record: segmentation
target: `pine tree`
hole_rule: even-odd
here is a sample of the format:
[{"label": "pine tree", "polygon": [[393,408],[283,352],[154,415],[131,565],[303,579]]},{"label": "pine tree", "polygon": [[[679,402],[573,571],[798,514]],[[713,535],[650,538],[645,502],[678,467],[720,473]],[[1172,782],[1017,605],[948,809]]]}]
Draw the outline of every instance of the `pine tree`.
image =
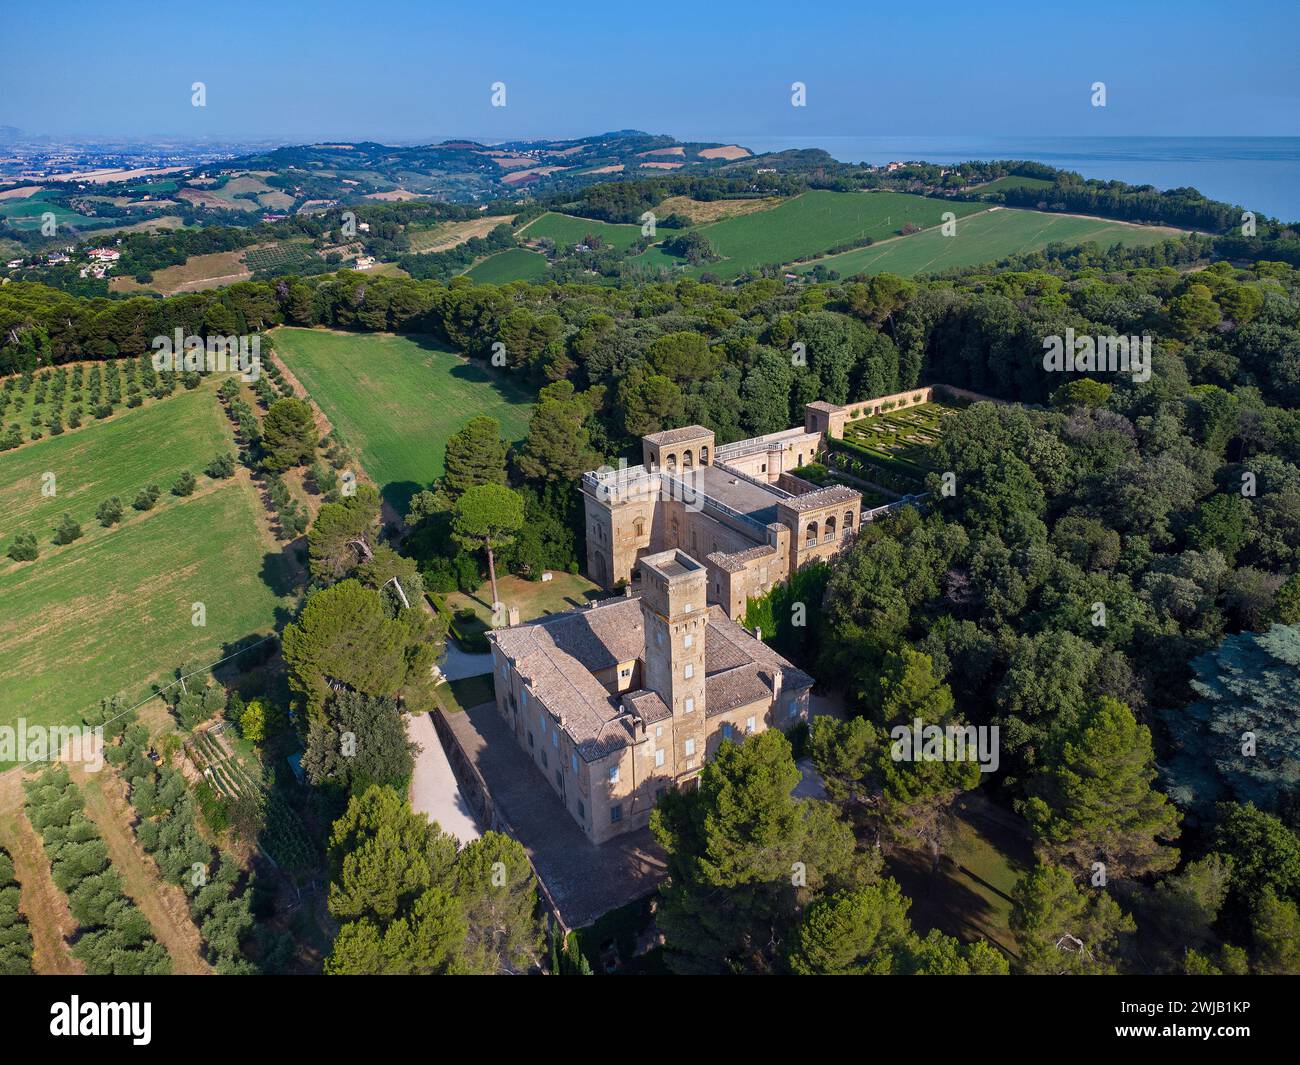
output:
[{"label": "pine tree", "polygon": [[491,417],[479,415],[471,419],[449,438],[446,445],[442,486],[449,499],[453,501],[470,488],[483,484],[506,485],[506,445],[500,440],[500,423]]},{"label": "pine tree", "polygon": [[1019,942],[1021,968],[1028,974],[1104,974],[1115,972],[1121,937],[1135,932],[1135,923],[1102,888],[1087,894],[1080,891],[1066,871],[1058,866],[1041,863],[1021,878],[1013,892],[1013,908],[1010,925]]},{"label": "pine tree", "polygon": [[1157,775],[1149,728],[1138,724],[1127,705],[1103,696],[1064,737],[1059,751],[1030,782],[1031,797],[1024,805],[1024,815],[1052,859],[1087,868],[1095,861],[1105,862],[1108,876],[1135,876],[1174,868],[1179,852],[1158,842],[1178,837],[1179,814],[1163,794],[1150,788]]}]

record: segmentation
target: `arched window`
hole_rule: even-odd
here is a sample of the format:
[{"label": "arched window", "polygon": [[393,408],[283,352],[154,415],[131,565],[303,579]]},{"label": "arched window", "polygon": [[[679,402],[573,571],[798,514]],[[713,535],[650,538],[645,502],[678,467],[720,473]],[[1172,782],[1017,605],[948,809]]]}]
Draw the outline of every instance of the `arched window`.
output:
[{"label": "arched window", "polygon": [[643,517],[638,516],[634,522],[634,535],[639,538],[644,535],[645,522]]},{"label": "arched window", "polygon": [[689,469],[694,467],[692,451],[690,449],[686,449],[683,454],[683,469]]},{"label": "arched window", "polygon": [[854,522],[854,516],[853,511],[849,510],[844,513],[843,525],[845,533],[847,534],[852,531]]},{"label": "arched window", "polygon": [[825,521],[824,541],[829,541],[834,540],[836,536],[836,520],[834,516],[828,516]]},{"label": "arched window", "polygon": [[699,450],[699,461],[701,466],[707,466],[709,463],[709,449],[707,445],[702,445]]},{"label": "arched window", "polygon": [[666,467],[669,472],[672,472],[676,470],[676,462],[677,458],[675,453],[671,453],[666,456]]},{"label": "arched window", "polygon": [[809,523],[806,534],[806,546],[811,547],[816,546],[818,542],[818,523],[814,521]]}]

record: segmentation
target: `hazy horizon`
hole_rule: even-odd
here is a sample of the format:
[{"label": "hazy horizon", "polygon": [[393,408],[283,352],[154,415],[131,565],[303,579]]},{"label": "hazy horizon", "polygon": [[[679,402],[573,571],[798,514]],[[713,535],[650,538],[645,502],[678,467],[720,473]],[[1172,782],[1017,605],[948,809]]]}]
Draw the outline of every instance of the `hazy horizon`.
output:
[{"label": "hazy horizon", "polygon": [[[9,40],[29,42],[0,68],[0,122],[33,135],[61,138],[258,140],[295,144],[342,137],[408,145],[464,136],[482,140],[572,138],[631,128],[692,140],[717,140],[722,129],[737,137],[932,136],[1291,136],[1300,135],[1300,71],[1291,52],[1300,17],[1290,5],[1254,0],[1235,5],[1230,27],[1211,4],[1156,4],[1140,11],[1106,0],[1081,13],[1016,2],[981,8],[948,2],[906,9],[835,4],[797,13],[772,1],[711,6],[706,24],[697,5],[671,0],[649,15],[585,1],[513,11],[392,0],[358,15],[353,5],[289,1],[272,9],[236,0],[214,15],[210,9],[90,10],[66,0],[11,11]],[[489,88],[498,81],[507,85],[507,106],[492,107]],[[807,86],[807,107],[790,106],[791,84]],[[1091,85],[1106,83],[1107,106],[1091,106]],[[191,106],[191,84],[206,85],[206,107]],[[1238,54],[1224,49],[1228,40],[1248,46]]]}]

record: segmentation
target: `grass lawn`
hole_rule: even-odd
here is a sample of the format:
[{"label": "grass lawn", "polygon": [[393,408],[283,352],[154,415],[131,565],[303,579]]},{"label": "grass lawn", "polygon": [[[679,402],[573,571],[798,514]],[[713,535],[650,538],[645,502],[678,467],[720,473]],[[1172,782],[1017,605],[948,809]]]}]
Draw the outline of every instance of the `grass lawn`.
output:
[{"label": "grass lawn", "polygon": [[906,276],[990,263],[1014,255],[1037,251],[1055,242],[1078,246],[1092,241],[1104,249],[1117,243],[1127,246],[1149,246],[1184,233],[1170,227],[1142,226],[1106,220],[1015,209],[999,208],[958,221],[954,236],[944,236],[939,228],[799,265],[796,272],[808,272],[819,264],[839,273],[842,278],[862,273],[890,273]]},{"label": "grass lawn", "polygon": [[1008,925],[1012,908],[1011,896],[1016,883],[1032,864],[1032,851],[1025,835],[1010,814],[996,809],[978,794],[961,797],[945,817],[941,862],[935,871],[928,849],[906,849],[893,852],[886,858],[886,872],[897,880],[912,903],[910,915],[914,927],[922,936],[935,927],[964,941],[984,937],[1014,957],[1017,945]]},{"label": "grass lawn", "polygon": [[[246,477],[222,482],[200,482],[200,493],[133,518],[62,548],[45,547],[35,563],[7,564],[0,576],[0,599],[6,606],[0,621],[0,689],[5,692],[0,723],[8,724],[21,715],[36,724],[72,724],[101,698],[122,691],[133,704],[149,694],[152,685],[188,659],[216,662],[226,645],[249,635],[269,633],[296,602],[284,556],[262,535],[258,522],[261,503]],[[192,625],[192,603],[205,604],[206,626]]]},{"label": "grass lawn", "polygon": [[[100,502],[117,495],[126,509],[126,520],[137,514],[130,506],[138,491],[153,481],[163,490],[157,507],[166,508],[176,500],[168,491],[179,474],[188,469],[204,484],[203,468],[217,455],[235,450],[230,425],[216,398],[217,379],[211,377],[193,391],[178,389],[174,394],[134,409],[122,408],[102,424],[89,417],[80,428],[33,442],[13,451],[0,453],[0,543],[7,547],[16,532],[32,532],[40,543],[43,556],[50,551],[54,528],[66,511],[82,524],[87,535],[100,528],[93,518]],[[47,497],[41,490],[53,473],[55,494]],[[0,574],[12,564],[0,558]]]},{"label": "grass lawn", "polygon": [[[522,228],[518,234],[524,241],[550,237],[559,247],[571,246],[581,242],[588,235],[598,235],[605,244],[621,250],[630,246],[641,238],[641,226],[628,224],[614,224],[553,212],[548,212]],[[671,234],[672,230],[656,233],[659,239]]]},{"label": "grass lawn", "polygon": [[405,514],[410,497],[442,474],[446,440],[474,415],[487,414],[501,422],[503,439],[514,442],[525,438],[533,399],[525,388],[437,344],[430,338],[280,327],[274,334],[276,355],[283,360],[324,412],[399,514]]},{"label": "grass lawn", "polygon": [[[711,273],[726,280],[768,263],[786,263],[820,253],[867,236],[879,241],[897,234],[907,222],[923,227],[939,225],[944,211],[952,211],[958,218],[987,208],[983,204],[936,199],[895,192],[836,192],[815,189],[788,200],[773,209],[728,218],[693,230],[708,239],[724,260],[686,269],[687,274]],[[682,261],[653,248],[629,261],[652,268],[670,264],[683,265]]]},{"label": "grass lawn", "polygon": [[[529,621],[547,614],[569,611],[610,594],[582,576],[554,570],[552,580],[548,582],[533,581],[513,575],[498,576],[498,593],[506,607],[519,607],[521,621]],[[454,611],[470,607],[486,625],[491,623],[491,585],[485,584],[472,596],[457,592],[445,596],[446,605]]]},{"label": "grass lawn", "polygon": [[940,439],[943,419],[956,413],[956,409],[945,404],[930,402],[845,423],[844,438],[892,465],[902,464],[913,476],[923,476],[929,469],[929,450]]},{"label": "grass lawn", "polygon": [[521,248],[510,248],[490,256],[472,267],[466,274],[475,282],[482,284],[504,284],[518,280],[531,281],[544,276],[548,269],[546,257],[540,253]]},{"label": "grass lawn", "polygon": [[999,191],[1010,188],[1048,189],[1053,187],[1054,182],[1047,179],[1016,175],[1008,175],[976,187],[975,191],[984,192]]},{"label": "grass lawn", "polygon": [[490,672],[440,684],[435,690],[438,699],[446,713],[459,713],[483,703],[492,701],[495,697],[494,680]]}]

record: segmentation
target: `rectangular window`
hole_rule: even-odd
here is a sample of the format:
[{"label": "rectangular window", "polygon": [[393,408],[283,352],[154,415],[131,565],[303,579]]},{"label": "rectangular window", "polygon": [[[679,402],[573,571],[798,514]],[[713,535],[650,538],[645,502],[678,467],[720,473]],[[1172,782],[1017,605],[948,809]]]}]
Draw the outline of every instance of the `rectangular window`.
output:
[{"label": "rectangular window", "polygon": [[540,752],[541,756],[541,760],[544,767],[548,767],[549,765],[547,752],[543,748]]},{"label": "rectangular window", "polygon": [[563,790],[563,782],[561,769],[557,768],[555,775],[556,784],[558,789]]},{"label": "rectangular window", "polygon": [[535,746],[533,733],[529,730],[528,735],[529,748],[533,748]]},{"label": "rectangular window", "polygon": [[655,765],[658,767],[662,767],[665,763],[665,752],[663,749],[655,750]]},{"label": "rectangular window", "polygon": [[693,712],[694,708],[694,701],[693,697],[688,697],[685,699],[684,712],[687,713]]},{"label": "rectangular window", "polygon": [[552,747],[558,748],[558,735],[557,731],[553,729],[551,733],[552,743]]},{"label": "rectangular window", "polygon": [[577,800],[577,807],[578,815],[580,820],[585,820],[585,808],[582,800]]},{"label": "rectangular window", "polygon": [[750,733],[754,733],[756,726],[756,720],[754,716],[751,716],[746,719],[746,731]]},{"label": "rectangular window", "polygon": [[689,648],[693,645],[693,634],[686,634],[683,643],[684,647]]},{"label": "rectangular window", "polygon": [[612,785],[618,782],[619,778],[619,766],[611,766],[608,771],[608,782]]},{"label": "rectangular window", "polygon": [[692,757],[695,752],[695,742],[693,738],[689,738],[685,740],[684,749],[685,755],[688,757]]},{"label": "rectangular window", "polygon": [[576,774],[578,769],[577,758],[576,754],[571,754],[571,767],[572,771]]},{"label": "rectangular window", "polygon": [[655,732],[656,738],[662,738],[663,734],[663,725],[658,725]]},{"label": "rectangular window", "polygon": [[610,809],[611,822],[614,823],[620,822],[622,818],[622,809],[621,804],[614,804]]},{"label": "rectangular window", "polygon": [[693,664],[687,663],[684,669],[684,675],[685,679],[692,679],[694,671]]},{"label": "rectangular window", "polygon": [[733,735],[733,726],[729,723],[723,723],[722,728],[722,734],[724,739],[731,739]]}]

